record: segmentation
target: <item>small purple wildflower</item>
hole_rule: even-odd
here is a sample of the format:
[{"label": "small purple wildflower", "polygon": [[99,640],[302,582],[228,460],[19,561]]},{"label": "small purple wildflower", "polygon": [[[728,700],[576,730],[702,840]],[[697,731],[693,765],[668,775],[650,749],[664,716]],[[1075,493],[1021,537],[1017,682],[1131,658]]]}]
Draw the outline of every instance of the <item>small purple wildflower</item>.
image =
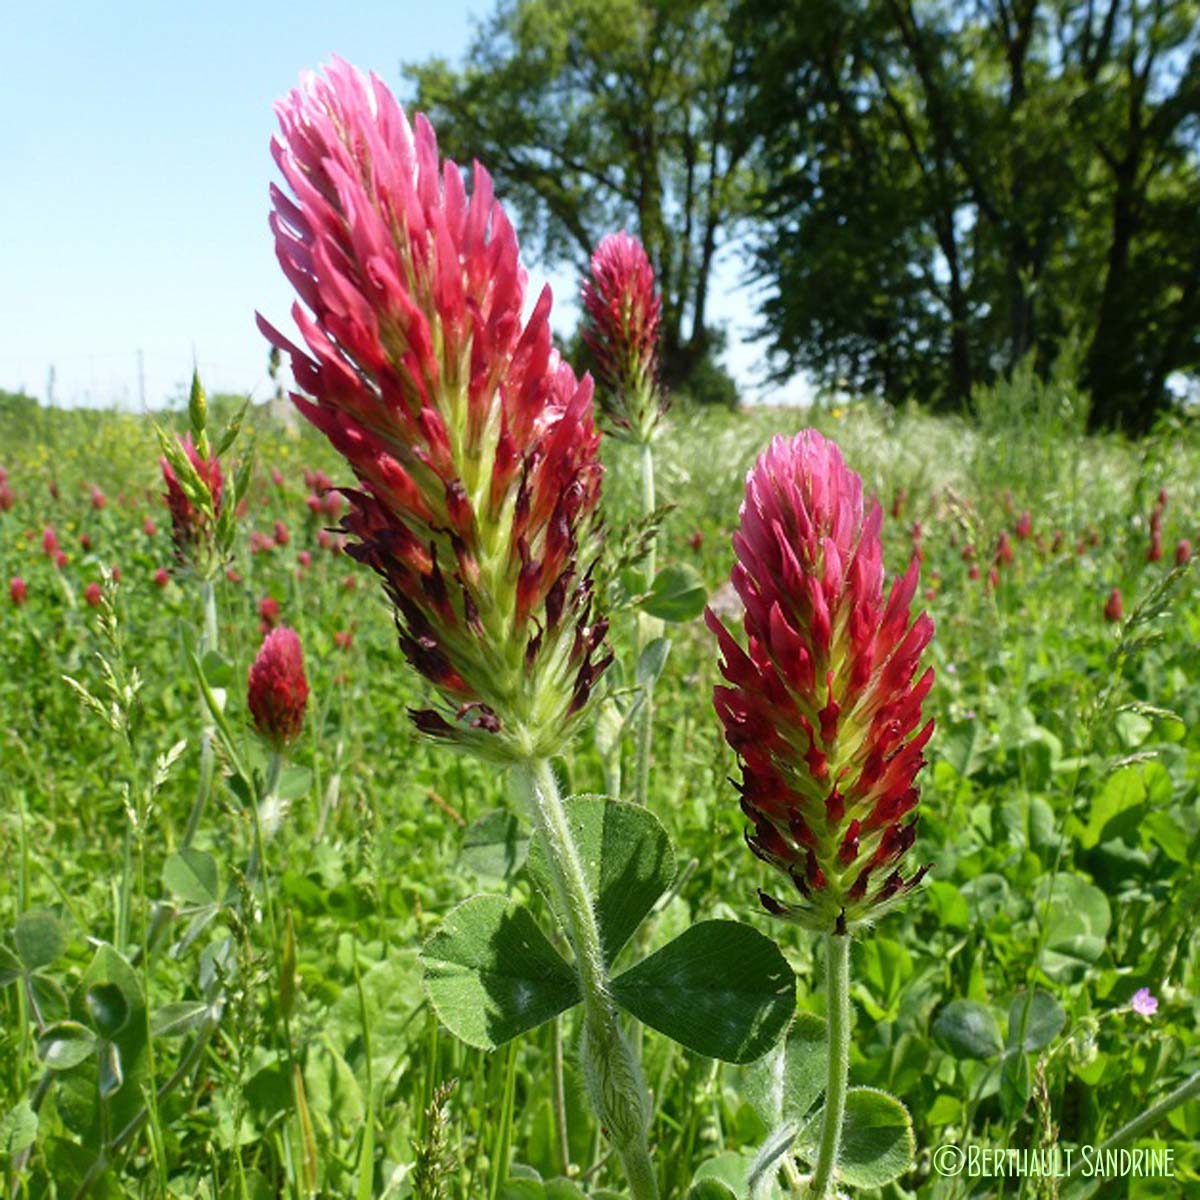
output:
[{"label": "small purple wildflower", "polygon": [[1150,1017],[1156,1013],[1158,1006],[1158,1001],[1148,988],[1140,988],[1132,997],[1131,1006],[1134,1011],[1143,1016]]}]

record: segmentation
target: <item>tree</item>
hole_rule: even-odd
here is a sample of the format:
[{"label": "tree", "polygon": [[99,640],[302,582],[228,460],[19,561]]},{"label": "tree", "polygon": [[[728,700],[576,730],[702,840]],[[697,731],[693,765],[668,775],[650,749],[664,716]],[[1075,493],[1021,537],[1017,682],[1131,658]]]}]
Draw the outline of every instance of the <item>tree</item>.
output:
[{"label": "tree", "polygon": [[746,166],[753,136],[743,113],[744,52],[729,34],[731,0],[502,0],[496,12],[479,27],[461,69],[440,60],[405,67],[415,86],[415,105],[429,114],[444,150],[463,163],[475,158],[486,164],[506,202],[514,207],[524,240],[548,263],[571,262],[581,270],[603,234],[626,226],[639,235],[654,266],[663,297],[662,360],[666,384],[681,384],[713,348],[707,313],[714,261],[724,241],[737,234],[750,190]]},{"label": "tree", "polygon": [[913,395],[936,405],[962,407],[975,385],[1013,367],[1031,348],[1047,370],[1064,338],[1073,333],[1085,345],[1081,381],[1093,393],[1092,424],[1145,430],[1167,402],[1167,376],[1200,363],[1200,185],[1196,138],[1200,104],[1200,55],[1196,4],[1167,0],[980,0],[970,5],[909,0],[746,0],[740,34],[754,49],[751,115],[761,128],[765,217],[756,253],[759,274],[772,286],[762,316],[782,374],[803,365],[826,381],[841,379],[896,400]]}]

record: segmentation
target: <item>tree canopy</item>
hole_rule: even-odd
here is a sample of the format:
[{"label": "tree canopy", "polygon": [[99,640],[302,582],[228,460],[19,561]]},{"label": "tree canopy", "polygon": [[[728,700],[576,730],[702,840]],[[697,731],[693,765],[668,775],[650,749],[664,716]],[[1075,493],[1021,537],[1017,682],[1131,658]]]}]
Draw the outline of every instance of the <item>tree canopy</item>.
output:
[{"label": "tree canopy", "polygon": [[898,399],[909,396],[946,407],[965,404],[973,386],[1011,368],[1031,349],[1045,371],[1069,336],[1082,345],[1081,382],[1092,394],[1092,424],[1145,430],[1167,401],[1166,381],[1173,371],[1194,369],[1200,356],[1200,181],[1196,151],[1200,101],[1199,8],[1193,2],[982,0],[969,4],[897,0],[748,0],[741,13],[745,38],[753,45],[754,120],[767,179],[758,227],[757,271],[770,285],[763,323],[783,371],[805,367],[819,378]]},{"label": "tree canopy", "polygon": [[444,149],[463,162],[475,157],[485,163],[516,213],[523,239],[547,260],[583,266],[604,234],[624,227],[640,236],[654,266],[663,297],[663,367],[668,384],[681,382],[712,348],[708,309],[714,262],[720,246],[748,210],[749,176],[746,167],[754,136],[745,119],[745,53],[730,37],[731,4],[726,0],[504,0],[478,30],[460,69],[440,60],[405,67],[416,88],[416,102],[434,122]]}]

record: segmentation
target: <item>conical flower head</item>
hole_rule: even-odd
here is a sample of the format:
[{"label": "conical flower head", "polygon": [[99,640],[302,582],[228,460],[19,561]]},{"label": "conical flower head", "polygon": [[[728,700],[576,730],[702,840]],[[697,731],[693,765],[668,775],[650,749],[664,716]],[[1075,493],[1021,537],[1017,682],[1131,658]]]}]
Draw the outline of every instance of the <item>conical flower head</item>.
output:
[{"label": "conical flower head", "polygon": [[295,199],[274,187],[272,222],[279,261],[307,308],[292,308],[308,352],[259,319],[266,336],[290,355],[300,410],[347,459],[360,484],[342,491],[351,504],[342,526],[358,539],[346,550],[379,573],[397,610],[401,645],[410,662],[437,687],[450,711],[414,713],[419,728],[495,758],[550,752],[562,743],[604,665],[606,623],[592,615],[590,570],[599,549],[597,510],[601,478],[589,378],[579,380],[551,347],[548,288],[522,325],[525,281],[515,235],[484,170],[476,164],[469,197],[457,166],[440,162],[434,131],[420,115],[413,126],[383,84],[338,61],[276,106],[282,130],[272,150]]},{"label": "conical flower head", "polygon": [[302,731],[309,692],[309,688],[304,669],[302,647],[298,634],[290,627],[280,626],[267,633],[248,674],[247,701],[257,732],[276,749],[281,750],[294,741]]},{"label": "conical flower head", "polygon": [[171,517],[176,557],[181,564],[206,570],[215,561],[215,533],[221,515],[224,484],[220,462],[214,454],[203,455],[193,440],[191,431],[165,446],[172,457],[161,456],[160,465],[166,489],[164,495]]},{"label": "conical flower head", "polygon": [[582,334],[595,358],[600,379],[600,405],[613,434],[644,442],[650,438],[665,407],[665,395],[658,385],[658,348],[661,305],[650,261],[640,241],[624,231],[605,236],[591,257],[590,275],[582,287],[582,300],[586,318]]},{"label": "conical flower head", "polygon": [[788,877],[796,893],[789,904],[760,892],[766,910],[824,932],[842,932],[878,915],[918,882],[924,869],[904,879],[899,863],[915,839],[916,780],[934,723],[921,724],[921,706],[933,683],[932,668],[919,674],[919,660],[934,631],[929,615],[909,616],[918,581],[917,558],[885,595],[881,540],[882,510],[876,501],[865,507],[860,477],[847,468],[836,445],[812,429],[790,439],[776,438],[749,474],[734,545],[732,582],[744,605],[745,650],[710,610],[706,619],[719,640],[727,686],[716,687],[713,700],[742,766],[741,804],[754,829],[746,835],[753,852]]}]

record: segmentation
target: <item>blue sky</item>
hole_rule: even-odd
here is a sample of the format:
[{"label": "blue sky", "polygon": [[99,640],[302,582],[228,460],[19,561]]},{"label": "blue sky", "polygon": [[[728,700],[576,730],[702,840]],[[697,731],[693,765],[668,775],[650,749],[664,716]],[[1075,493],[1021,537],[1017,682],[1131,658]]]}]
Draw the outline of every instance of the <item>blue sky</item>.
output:
[{"label": "blue sky", "polygon": [[[337,53],[401,89],[400,64],[439,54],[457,61],[468,44],[473,20],[490,12],[491,0],[397,0],[336,6],[302,0],[234,3],[56,2],[10,6],[5,18],[6,63],[0,74],[0,167],[0,386],[45,398],[52,364],[55,400],[66,403],[139,405],[138,352],[142,351],[147,402],[153,406],[178,393],[190,373],[193,352],[209,389],[267,393],[266,347],[253,322],[256,307],[286,329],[291,295],[275,261],[267,223],[267,186],[276,173],[267,148],[275,124],[271,103],[295,84],[300,72]],[[729,366],[747,384],[756,375],[758,352],[736,336],[752,317],[732,264],[721,273],[713,315],[733,321]],[[574,278],[551,274],[559,329],[575,325]],[[530,263],[531,285],[545,273]]]}]

